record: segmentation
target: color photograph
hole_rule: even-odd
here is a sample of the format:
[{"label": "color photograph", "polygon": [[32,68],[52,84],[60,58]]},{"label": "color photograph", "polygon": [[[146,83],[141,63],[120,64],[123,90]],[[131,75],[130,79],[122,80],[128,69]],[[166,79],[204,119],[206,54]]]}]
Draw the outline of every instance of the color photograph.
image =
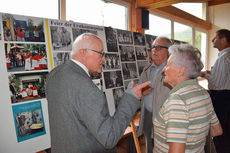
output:
[{"label": "color photograph", "polygon": [[32,71],[37,71],[46,70],[48,69],[48,65],[46,52],[46,48],[45,44],[21,44],[9,43],[5,43],[5,54],[7,70],[9,72],[13,72]]},{"label": "color photograph", "polygon": [[14,119],[15,123],[16,132],[17,136],[17,141],[19,142],[36,137],[42,135],[46,134],[45,126],[44,122],[42,109],[41,105],[41,101],[37,101],[33,102],[24,104],[16,105],[12,106]]},{"label": "color photograph", "polygon": [[40,73],[26,73],[16,74],[12,74],[8,76],[9,80],[9,86],[11,101],[12,104],[17,103],[23,102],[31,100],[45,98],[45,89],[46,79],[48,72],[44,72]]},{"label": "color photograph", "polygon": [[9,41],[28,42],[45,42],[45,39],[43,25],[43,19],[40,18],[20,16],[8,14],[3,14],[2,16],[3,22],[4,40],[5,41]]}]

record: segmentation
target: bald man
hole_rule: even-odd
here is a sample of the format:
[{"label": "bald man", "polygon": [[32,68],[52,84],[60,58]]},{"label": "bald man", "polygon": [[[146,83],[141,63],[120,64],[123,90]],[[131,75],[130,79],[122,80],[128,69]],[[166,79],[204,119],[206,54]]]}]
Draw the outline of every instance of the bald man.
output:
[{"label": "bald man", "polygon": [[140,103],[139,100],[142,96],[141,90],[151,82],[146,82],[140,85],[138,85],[132,88],[128,88],[121,99],[113,117],[110,116],[106,99],[103,92],[92,82],[90,75],[100,74],[102,71],[102,66],[105,60],[103,49],[103,44],[100,38],[92,34],[86,33],[77,37],[73,45],[73,49],[71,53],[71,60],[55,68],[49,75],[46,88],[46,94],[48,101],[48,105],[51,139],[51,153],[115,153],[116,151],[115,147],[117,143],[122,136],[127,126],[139,107]]}]

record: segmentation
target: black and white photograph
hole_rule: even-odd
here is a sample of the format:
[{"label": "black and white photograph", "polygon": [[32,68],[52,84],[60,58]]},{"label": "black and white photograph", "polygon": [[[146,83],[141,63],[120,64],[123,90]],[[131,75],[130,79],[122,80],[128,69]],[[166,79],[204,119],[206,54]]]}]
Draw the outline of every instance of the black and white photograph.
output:
[{"label": "black and white photograph", "polygon": [[141,76],[142,71],[143,73],[144,68],[150,64],[148,61],[137,61],[138,68],[139,76]]},{"label": "black and white photograph", "polygon": [[145,44],[145,35],[140,33],[134,32],[133,33],[134,41],[134,45],[135,45],[145,46],[146,42]]},{"label": "black and white photograph", "polygon": [[104,73],[105,88],[107,89],[116,87],[120,87],[123,86],[123,81],[121,71],[110,71],[108,72],[104,72],[103,75]]},{"label": "black and white photograph", "polygon": [[54,67],[58,66],[59,65],[63,64],[70,59],[70,52],[54,52],[53,55]]},{"label": "black and white photograph", "polygon": [[29,42],[45,42],[45,39],[43,25],[43,19],[39,18],[20,16],[8,14],[4,14],[2,15],[3,21],[4,39],[4,41],[10,41]]},{"label": "black and white photograph", "polygon": [[152,48],[153,41],[156,39],[156,36],[146,34],[145,37],[146,35],[146,45],[148,50]]},{"label": "black and white photograph", "polygon": [[112,89],[114,101],[115,107],[116,109],[119,104],[119,102],[122,97],[124,93],[124,88],[122,87],[120,88],[118,88]]},{"label": "black and white photograph", "polygon": [[71,28],[61,27],[55,26],[51,26],[50,28],[51,34],[52,46],[54,51],[71,51],[72,49],[71,31]]},{"label": "black and white photograph", "polygon": [[130,84],[133,80],[135,85],[136,84],[138,83],[139,79],[136,79],[132,80],[124,81],[124,86],[126,90],[129,84],[129,82]]},{"label": "black and white photograph", "polygon": [[14,118],[16,131],[17,137],[18,142],[19,142],[36,137],[42,135],[46,133],[45,128],[42,110],[41,103],[41,101],[35,101],[37,102],[27,103],[25,104],[15,105],[12,107],[13,109]]},{"label": "black and white photograph", "polygon": [[119,49],[121,60],[122,62],[127,61],[135,61],[136,60],[134,51],[134,47],[132,46],[127,46],[119,45]]},{"label": "black and white photograph", "polygon": [[118,52],[117,39],[116,30],[112,28],[108,27],[105,27],[105,32],[107,47],[108,52]]},{"label": "black and white photograph", "polygon": [[107,54],[109,53],[105,54],[105,64],[103,66],[103,70],[106,70],[119,69],[121,68],[119,56],[118,54]]},{"label": "black and white photograph", "polygon": [[148,58],[148,54],[146,50],[146,47],[135,47],[136,54],[137,60],[147,60]]},{"label": "black and white photograph", "polygon": [[97,35],[97,31],[85,29],[73,28],[72,27],[73,41],[80,35],[84,33],[91,33]]},{"label": "black and white photograph", "polygon": [[133,41],[132,32],[128,31],[121,30],[117,30],[118,42],[120,44],[128,44],[133,45]]},{"label": "black and white photograph", "polygon": [[46,48],[45,44],[21,44],[9,43],[5,43],[5,54],[7,70],[9,72],[29,71],[35,71],[48,70],[48,65],[46,52]]},{"label": "black and white photograph", "polygon": [[48,72],[42,72],[40,73],[25,73],[15,74],[11,74],[8,76],[9,80],[9,86],[11,101],[12,104],[17,103],[23,102],[31,100],[45,98],[45,86]]},{"label": "black and white photograph", "polygon": [[137,70],[136,63],[122,63],[122,68],[124,80],[133,79],[138,78],[138,75]]}]

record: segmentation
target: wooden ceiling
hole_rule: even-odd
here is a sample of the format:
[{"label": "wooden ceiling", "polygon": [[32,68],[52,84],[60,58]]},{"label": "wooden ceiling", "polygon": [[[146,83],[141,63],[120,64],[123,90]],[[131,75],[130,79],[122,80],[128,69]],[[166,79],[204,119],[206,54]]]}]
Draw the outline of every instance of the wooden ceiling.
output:
[{"label": "wooden ceiling", "polygon": [[136,2],[137,7],[140,7],[145,8],[149,10],[150,10],[163,7],[169,6],[173,4],[184,2],[208,2],[208,4],[209,6],[214,5],[216,5],[230,2],[230,0],[137,0],[137,4]]},{"label": "wooden ceiling", "polygon": [[170,16],[177,20],[184,21],[184,22],[194,26],[202,28],[207,30],[211,29],[211,23],[205,20],[203,20],[192,15],[177,8],[172,6],[172,4],[174,4],[184,2],[199,2],[203,3],[207,2],[208,4],[208,6],[216,5],[230,2],[230,0],[136,0],[136,7],[139,8],[145,8],[151,12],[158,13],[162,15],[169,16]]},{"label": "wooden ceiling", "polygon": [[173,4],[184,2],[206,2],[211,0],[137,0],[137,7],[142,7],[147,9],[150,10],[163,7],[172,5]]}]

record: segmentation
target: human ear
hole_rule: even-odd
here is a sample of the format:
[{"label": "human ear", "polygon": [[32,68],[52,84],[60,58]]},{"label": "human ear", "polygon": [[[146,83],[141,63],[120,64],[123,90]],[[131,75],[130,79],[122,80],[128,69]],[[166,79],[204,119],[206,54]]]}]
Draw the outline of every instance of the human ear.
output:
[{"label": "human ear", "polygon": [[179,76],[184,76],[186,69],[184,66],[179,66],[178,69]]}]

